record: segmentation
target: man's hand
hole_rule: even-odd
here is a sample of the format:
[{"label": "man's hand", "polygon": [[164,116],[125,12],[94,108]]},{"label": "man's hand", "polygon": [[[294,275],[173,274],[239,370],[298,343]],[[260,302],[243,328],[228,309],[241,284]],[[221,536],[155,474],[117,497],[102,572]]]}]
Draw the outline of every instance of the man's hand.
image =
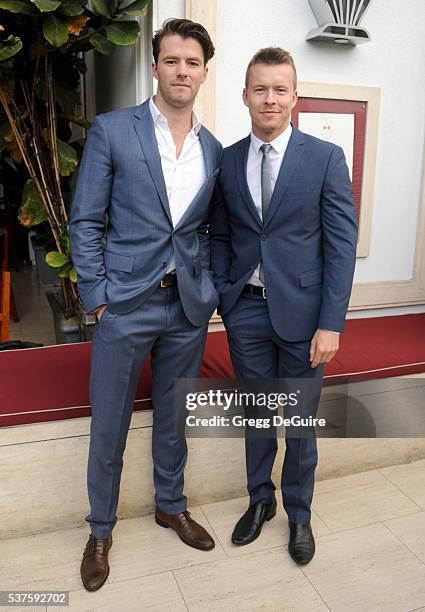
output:
[{"label": "man's hand", "polygon": [[100,321],[102,317],[105,310],[106,310],[106,306],[105,304],[100,306],[94,310],[94,313],[98,321]]},{"label": "man's hand", "polygon": [[339,348],[339,334],[326,330],[318,329],[315,333],[312,339],[310,351],[310,355],[311,367],[314,368],[323,363],[328,363],[333,359]]}]

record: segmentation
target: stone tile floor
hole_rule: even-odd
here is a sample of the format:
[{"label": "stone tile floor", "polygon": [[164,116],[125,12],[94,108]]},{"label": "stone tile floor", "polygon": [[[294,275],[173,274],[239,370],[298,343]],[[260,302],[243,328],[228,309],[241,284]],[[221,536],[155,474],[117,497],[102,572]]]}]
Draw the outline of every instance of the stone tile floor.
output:
[{"label": "stone tile floor", "polygon": [[[316,539],[316,555],[310,564],[301,568],[293,563],[287,552],[288,530],[286,519],[280,503],[277,516],[264,526],[261,537],[249,546],[238,548],[231,545],[230,536],[235,522],[247,507],[247,498],[232,499],[190,508],[194,517],[208,528],[217,541],[215,549],[207,553],[186,547],[170,529],[163,529],[155,524],[152,515],[118,521],[114,531],[114,541],[110,556],[111,571],[106,584],[99,592],[89,593],[82,588],[79,573],[80,557],[89,533],[87,528],[70,529],[0,542],[0,590],[36,589],[70,590],[70,611],[75,612],[103,611],[114,612],[182,610],[197,611],[311,611],[396,612],[425,611],[425,459],[412,463],[321,481],[316,484],[312,523]],[[41,610],[45,608],[5,608],[1,610]]]}]

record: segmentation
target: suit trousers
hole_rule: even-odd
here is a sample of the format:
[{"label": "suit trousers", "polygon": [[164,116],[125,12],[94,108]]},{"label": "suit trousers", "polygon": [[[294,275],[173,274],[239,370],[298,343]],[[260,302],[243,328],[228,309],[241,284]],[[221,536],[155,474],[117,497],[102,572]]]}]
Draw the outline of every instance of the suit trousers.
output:
[{"label": "suit trousers", "polygon": [[90,524],[92,534],[97,538],[106,538],[115,525],[125,446],[133,409],[133,405],[143,363],[151,352],[153,421],[152,442],[153,471],[156,505],[163,511],[170,514],[178,514],[186,510],[186,498],[183,493],[184,471],[187,458],[187,447],[184,435],[179,434],[175,419],[181,419],[186,406],[176,404],[174,396],[174,379],[179,378],[197,378],[205,346],[207,326],[195,327],[186,317],[180,299],[177,286],[166,288],[159,288],[138,308],[126,314],[115,314],[106,310],[96,326],[93,339],[90,384],[90,397],[92,413],[87,479],[88,492],[91,511],[85,520]]},{"label": "suit trousers", "polygon": [[[309,356],[311,341],[289,342],[278,336],[274,330],[270,318],[266,300],[260,297],[241,295],[232,310],[223,317],[228,336],[231,357],[236,376],[242,379],[279,379],[312,378],[312,383],[304,386],[312,390],[311,396],[307,396],[302,406],[302,418],[316,416],[323,375],[323,365],[311,369]],[[310,521],[314,482],[314,475],[318,459],[315,433],[313,429],[309,436],[293,437],[286,432],[286,448],[281,478],[281,487],[284,508],[291,522],[304,523]],[[248,491],[250,496],[250,506],[260,501],[272,501],[275,496],[275,486],[271,478],[272,470],[278,446],[275,429],[266,436],[253,435],[247,428],[245,432],[245,442]]]}]

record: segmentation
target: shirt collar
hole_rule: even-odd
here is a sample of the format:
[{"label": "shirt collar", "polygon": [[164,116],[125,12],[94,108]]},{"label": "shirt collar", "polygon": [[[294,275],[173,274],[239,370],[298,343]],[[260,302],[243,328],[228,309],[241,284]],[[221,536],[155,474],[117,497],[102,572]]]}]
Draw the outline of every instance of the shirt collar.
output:
[{"label": "shirt collar", "polygon": [[[149,101],[149,106],[152,117],[155,125],[160,123],[164,124],[168,126],[167,118],[163,115],[155,104],[152,96]],[[192,129],[196,136],[198,134],[202,125],[195,113],[192,113]]]},{"label": "shirt collar", "polygon": [[[273,140],[269,142],[274,150],[279,154],[283,152],[287,145],[289,141],[290,137],[292,133],[292,126],[290,123],[287,128],[277,137]],[[251,145],[256,153],[260,152],[260,148],[265,142],[259,139],[252,131],[250,135],[251,139]]]}]

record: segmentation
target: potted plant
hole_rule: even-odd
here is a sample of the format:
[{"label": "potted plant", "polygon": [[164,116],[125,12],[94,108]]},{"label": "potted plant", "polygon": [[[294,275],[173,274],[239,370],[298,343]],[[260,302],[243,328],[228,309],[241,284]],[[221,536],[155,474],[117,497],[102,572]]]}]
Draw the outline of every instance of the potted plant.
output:
[{"label": "potted plant", "polygon": [[149,0],[31,0],[0,0],[0,151],[26,167],[28,178],[23,188],[19,217],[20,222],[29,229],[44,223],[49,227],[54,247],[46,256],[47,263],[56,270],[61,282],[60,309],[65,327],[67,320],[74,328],[79,325],[75,317],[79,304],[76,288],[77,277],[71,261],[68,220],[73,187],[73,175],[77,168],[83,147],[75,143],[70,144],[72,123],[88,130],[90,124],[80,111],[80,76],[86,72],[84,53],[92,50],[109,56],[117,46],[134,44],[140,33],[139,23],[133,18],[145,14]]}]

